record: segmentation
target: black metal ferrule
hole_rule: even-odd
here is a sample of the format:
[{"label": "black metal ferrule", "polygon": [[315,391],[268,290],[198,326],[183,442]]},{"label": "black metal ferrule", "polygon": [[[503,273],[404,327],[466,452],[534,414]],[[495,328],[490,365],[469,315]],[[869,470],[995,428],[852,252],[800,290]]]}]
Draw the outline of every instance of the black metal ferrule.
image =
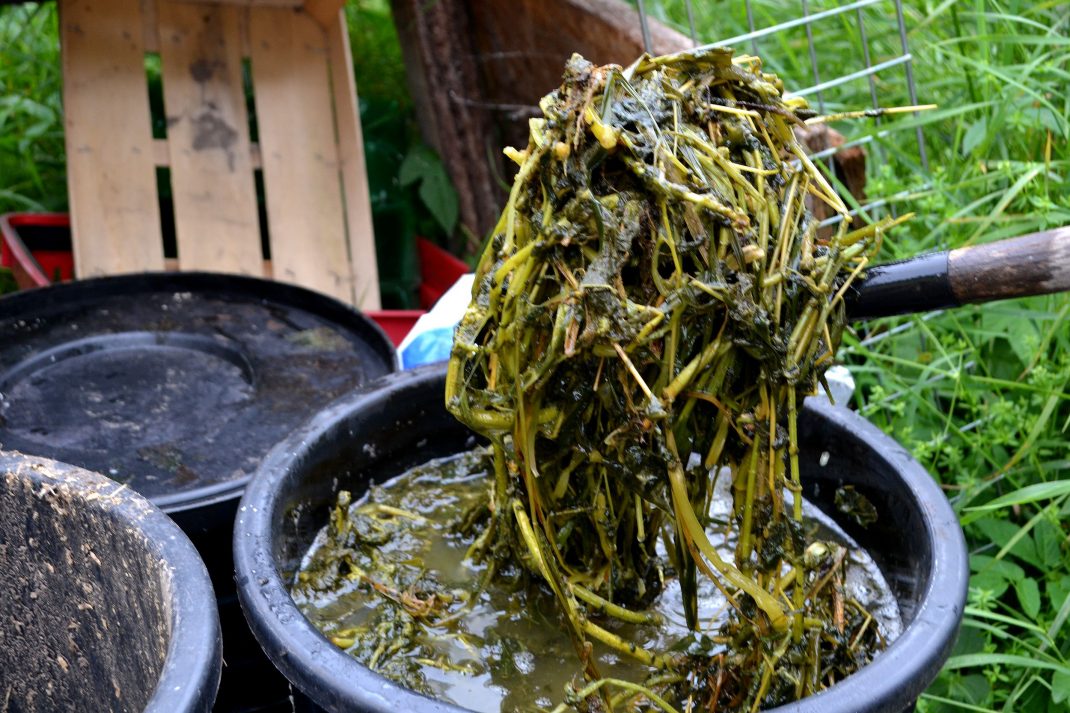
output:
[{"label": "black metal ferrule", "polygon": [[844,295],[848,318],[854,320],[928,311],[961,305],[952,289],[949,277],[949,252],[940,252],[921,255],[905,260],[869,268],[863,280],[853,284]]}]

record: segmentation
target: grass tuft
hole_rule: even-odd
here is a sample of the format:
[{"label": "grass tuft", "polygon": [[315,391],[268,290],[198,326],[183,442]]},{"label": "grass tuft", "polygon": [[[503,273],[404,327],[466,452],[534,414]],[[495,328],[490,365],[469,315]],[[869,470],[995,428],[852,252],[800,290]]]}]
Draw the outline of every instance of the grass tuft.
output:
[{"label": "grass tuft", "polygon": [[61,77],[55,3],[0,6],[0,213],[15,211],[49,211],[66,209],[65,157],[61,97]]}]

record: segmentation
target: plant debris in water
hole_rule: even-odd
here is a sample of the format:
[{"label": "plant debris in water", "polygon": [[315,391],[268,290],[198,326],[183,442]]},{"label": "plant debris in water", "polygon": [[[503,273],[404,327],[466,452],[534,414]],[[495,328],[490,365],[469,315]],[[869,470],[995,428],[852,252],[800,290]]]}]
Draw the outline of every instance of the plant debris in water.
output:
[{"label": "plant debris in water", "polygon": [[[481,589],[488,567],[466,555],[479,533],[471,514],[485,504],[494,469],[491,449],[480,448],[418,466],[370,490],[356,501],[346,492],[304,558],[292,593],[303,614],[337,645],[373,669],[412,690],[483,713],[548,710],[562,700],[562,692],[570,689],[578,669],[562,613],[552,593],[521,565],[507,564]],[[676,578],[669,578],[662,594],[634,620],[608,623],[617,635],[648,651],[726,651],[724,639],[705,635],[725,621],[730,610],[724,596],[708,578],[699,580],[699,616],[706,632],[689,631]],[[884,636],[895,637],[901,626],[896,602],[874,562],[821,511],[804,502],[804,525],[808,538],[822,538],[824,551],[811,553],[834,563],[842,558],[844,602],[871,611]],[[604,677],[642,682],[658,669],[594,641],[593,651]],[[725,536],[731,516],[731,496],[727,477],[717,481],[706,531],[724,557],[732,557],[733,538]],[[657,549],[658,558],[666,557],[664,544]]]},{"label": "plant debris in water", "polygon": [[[484,566],[487,581],[518,566],[552,594],[571,642],[579,675],[565,702],[583,711],[686,707],[703,710],[750,711],[799,699],[827,687],[868,662],[883,640],[871,616],[843,595],[844,557],[820,542],[808,542],[803,523],[796,418],[801,400],[817,391],[845,328],[843,293],[865,267],[889,221],[852,229],[847,209],[792,133],[810,113],[802,100],[784,98],[778,77],[762,72],[759,59],[719,49],[598,67],[574,55],[559,89],[544,98],[526,149],[505,151],[520,165],[506,207],[477,268],[473,299],[457,331],[447,379],[446,405],[461,421],[490,439],[494,456],[491,493],[469,515],[479,534],[468,555]],[[661,651],[647,649],[621,634],[621,623],[639,620],[671,579],[678,582],[687,626],[706,644]],[[723,555],[706,534],[715,477],[723,471],[731,478],[733,554]],[[720,589],[731,607],[730,617],[713,632],[699,614],[699,588],[708,581]],[[648,666],[645,680],[615,679],[594,654],[593,642]],[[820,235],[807,203],[816,199],[843,217],[833,235]]]}]

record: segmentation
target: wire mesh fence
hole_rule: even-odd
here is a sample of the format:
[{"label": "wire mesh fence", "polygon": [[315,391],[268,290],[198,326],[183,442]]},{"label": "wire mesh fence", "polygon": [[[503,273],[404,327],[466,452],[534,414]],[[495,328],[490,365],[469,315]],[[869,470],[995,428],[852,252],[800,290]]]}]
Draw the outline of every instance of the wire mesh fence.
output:
[{"label": "wire mesh fence", "polygon": [[[635,0],[644,40],[649,48],[650,22],[663,22],[690,36],[696,49],[729,47],[761,57],[765,67],[781,76],[790,96],[805,97],[822,115],[871,109],[873,117],[829,122],[845,139],[842,143],[810,153],[813,159],[824,159],[823,167],[850,205],[855,219],[872,220],[887,214],[893,215],[917,193],[931,187],[926,183],[907,191],[883,194],[868,187],[863,201],[858,201],[840,184],[828,158],[858,146],[866,150],[869,175],[877,174],[889,151],[896,151],[898,160],[916,164],[921,173],[929,172],[925,133],[917,112],[881,116],[881,110],[901,106],[915,106],[926,100],[916,83],[902,0],[857,0],[853,2],[748,0],[732,9],[720,3],[694,3],[690,0],[667,1]],[[908,321],[889,330],[882,329],[861,339],[866,347],[916,327]],[[938,311],[920,317],[925,321],[938,317]],[[838,222],[841,216],[831,216],[823,224]]]},{"label": "wire mesh fence", "polygon": [[[901,106],[916,106],[925,100],[916,83],[902,0],[857,0],[853,2],[748,0],[733,6],[722,3],[695,3],[690,0],[635,0],[643,38],[649,49],[652,22],[664,22],[692,38],[696,49],[726,47],[760,56],[766,68],[780,75],[791,96],[804,97],[823,115],[870,109],[872,117],[829,122],[847,140],[812,153],[813,159],[825,159],[854,147],[865,146],[872,172],[878,170],[887,151],[895,151],[926,173],[929,169],[925,134],[916,112],[880,116],[881,110]],[[884,195],[867,193],[865,201],[852,203],[852,213],[868,220],[896,210],[898,204],[910,197],[905,194]],[[826,224],[839,220],[838,216],[827,219]]]},{"label": "wire mesh fence", "polygon": [[[925,134],[916,114],[880,117],[879,110],[903,104],[914,106],[923,100],[916,83],[902,0],[857,0],[848,3],[799,1],[793,4],[744,0],[742,18],[709,13],[711,4],[699,5],[699,13],[691,0],[648,7],[644,0],[636,0],[644,39],[648,46],[653,11],[659,15],[657,19],[687,33],[697,48],[729,47],[761,57],[765,67],[780,75],[791,96],[804,97],[822,114],[856,111],[868,107],[877,115],[870,119],[830,122],[846,137],[843,143],[810,153],[813,160],[821,159],[831,181],[838,183],[829,158],[857,146],[866,149],[870,175],[878,169],[889,151],[897,151],[898,159],[916,163],[922,173],[929,171]],[[857,218],[875,219],[886,213],[895,214],[898,206],[931,185],[926,182],[913,190],[884,195],[868,190],[864,201],[856,202],[843,184],[836,186],[852,207],[851,214]],[[917,331],[917,321],[907,321],[888,329],[859,333],[861,346],[867,348],[907,331]],[[742,25],[741,31],[724,38],[724,28]],[[918,317],[924,322],[935,318],[942,313],[938,311]],[[822,222],[828,224],[842,219],[835,215]],[[973,361],[963,366],[969,372],[976,365]],[[836,72],[823,71],[829,65],[837,68]],[[980,424],[972,422],[963,428],[972,429]]]}]

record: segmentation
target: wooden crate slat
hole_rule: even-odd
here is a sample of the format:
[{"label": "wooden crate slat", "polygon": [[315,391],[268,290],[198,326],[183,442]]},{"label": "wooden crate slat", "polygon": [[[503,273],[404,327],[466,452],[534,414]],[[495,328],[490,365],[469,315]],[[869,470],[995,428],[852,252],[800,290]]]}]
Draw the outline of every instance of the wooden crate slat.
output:
[{"label": "wooden crate slat", "polygon": [[352,304],[354,297],[346,238],[346,229],[327,62],[327,43],[324,31],[310,16],[287,9],[255,7],[250,9],[249,35],[260,148],[264,176],[274,278],[315,289]]},{"label": "wooden crate slat", "polygon": [[163,269],[163,252],[144,61],[144,31],[140,4],[122,0],[60,0],[60,30],[64,83],[63,93],[66,137],[68,186],[76,269],[80,277]]},{"label": "wooden crate slat", "polygon": [[257,206],[243,85],[239,25],[239,7],[160,0],[157,7],[165,105],[167,113],[169,157],[179,263],[184,270],[205,270],[261,275],[263,270]]},{"label": "wooden crate slat", "polygon": [[[153,158],[154,162],[157,167],[169,167],[171,163],[170,154],[170,148],[167,139],[155,139],[153,142]],[[255,170],[261,168],[259,146],[254,142],[249,145],[249,161],[251,168]]]},{"label": "wooden crate slat", "polygon": [[339,13],[345,4],[345,0],[303,0],[303,5],[305,12],[315,19],[318,23],[329,31],[334,24]]},{"label": "wooden crate slat", "polygon": [[143,48],[146,53],[159,53],[157,6],[157,0],[138,0],[142,11],[143,44]]},{"label": "wooden crate slat", "polygon": [[359,113],[356,102],[356,90],[351,51],[343,11],[337,10],[335,14],[334,22],[328,26],[327,32],[335,115],[337,121],[338,145],[346,213],[349,252],[354,283],[355,305],[365,310],[379,310],[381,305],[370,199]]}]

